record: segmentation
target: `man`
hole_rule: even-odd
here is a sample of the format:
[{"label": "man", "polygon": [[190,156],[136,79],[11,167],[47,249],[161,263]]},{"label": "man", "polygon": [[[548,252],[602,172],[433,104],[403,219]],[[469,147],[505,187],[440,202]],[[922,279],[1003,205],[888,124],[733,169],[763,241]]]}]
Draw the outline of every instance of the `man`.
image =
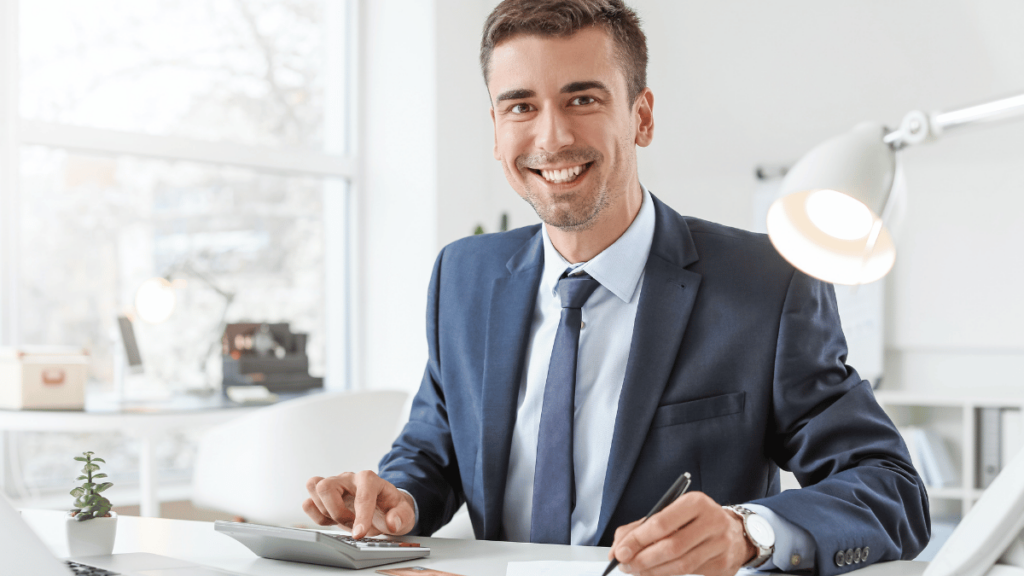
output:
[{"label": "man", "polygon": [[[610,546],[623,571],[654,576],[685,573],[732,574],[744,564],[834,574],[879,561],[914,557],[929,540],[927,493],[895,428],[875,402],[869,385],[844,363],[846,348],[831,287],[797,272],[777,255],[765,237],[678,215],[642,187],[637,174],[636,148],[653,141],[653,94],[646,86],[646,45],[637,17],[618,0],[505,0],[486,22],[480,55],[495,129],[494,153],[512,187],[534,207],[544,224],[455,242],[440,252],[428,296],[429,361],[407,425],[379,469],[310,480],[304,509],[318,524],[350,526],[354,535],[434,533],[466,502],[477,538]],[[692,475],[693,489],[642,525],[638,522],[684,470]],[[793,471],[805,488],[779,493],[779,466]]]}]

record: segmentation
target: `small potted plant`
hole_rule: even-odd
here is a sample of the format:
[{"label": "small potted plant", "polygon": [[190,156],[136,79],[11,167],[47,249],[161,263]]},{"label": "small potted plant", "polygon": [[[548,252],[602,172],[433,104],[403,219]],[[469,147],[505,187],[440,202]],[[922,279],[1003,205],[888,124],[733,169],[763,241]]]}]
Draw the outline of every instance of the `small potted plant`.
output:
[{"label": "small potted plant", "polygon": [[81,556],[108,555],[112,553],[116,530],[117,514],[111,511],[111,502],[100,494],[112,486],[112,482],[99,482],[108,475],[100,472],[99,463],[106,463],[103,459],[94,457],[91,450],[73,458],[77,461],[83,462],[82,474],[76,478],[84,483],[70,491],[70,495],[75,497],[74,507],[69,512],[66,520],[67,536],[70,556],[74,557]]}]

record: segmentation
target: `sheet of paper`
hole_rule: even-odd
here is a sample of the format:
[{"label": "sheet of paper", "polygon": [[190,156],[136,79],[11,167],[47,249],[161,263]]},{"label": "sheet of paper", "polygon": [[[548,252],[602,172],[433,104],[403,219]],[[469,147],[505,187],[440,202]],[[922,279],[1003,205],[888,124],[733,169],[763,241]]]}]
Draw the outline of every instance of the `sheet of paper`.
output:
[{"label": "sheet of paper", "polygon": [[[506,576],[601,576],[608,564],[607,562],[561,561],[536,561],[532,562],[509,562],[507,567]],[[736,576],[766,575],[770,573],[747,569],[741,569]],[[608,576],[623,575],[617,569]]]}]

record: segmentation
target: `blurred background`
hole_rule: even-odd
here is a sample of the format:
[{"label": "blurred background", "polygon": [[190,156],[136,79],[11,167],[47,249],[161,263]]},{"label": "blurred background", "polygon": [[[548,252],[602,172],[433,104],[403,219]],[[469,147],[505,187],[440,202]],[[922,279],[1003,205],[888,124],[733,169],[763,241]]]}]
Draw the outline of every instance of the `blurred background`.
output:
[{"label": "blurred background", "polygon": [[[288,324],[307,335],[308,372],[331,390],[416,389],[425,361],[424,314],[427,281],[438,249],[480,227],[486,232],[536,223],[532,209],[510,189],[491,154],[493,135],[477,57],[481,27],[495,0],[285,0],[231,1],[0,0],[4,25],[0,49],[0,331],[3,346],[64,345],[88,349],[89,389],[114,390],[119,314],[136,315],[136,292],[145,279],[173,274],[177,308],[163,323],[133,322],[148,393],[188,394],[221,389],[220,321]],[[639,152],[641,182],[682,214],[760,231],[773,177],[817,143],[869,119],[895,127],[907,111],[952,109],[1024,90],[1024,4],[1016,0],[794,0],[721,2],[634,0],[648,36],[656,128],[654,143]],[[953,467],[953,480],[934,482],[935,515],[955,523],[985,487],[978,475],[985,407],[1008,411],[1006,449],[1019,445],[1019,419],[1024,387],[1018,367],[1024,358],[1024,302],[1018,292],[1024,276],[1024,122],[966,133],[903,153],[909,199],[895,269],[885,280],[839,294],[851,348],[849,362],[870,379],[898,425],[934,432]],[[4,435],[4,488],[10,497],[47,506],[66,491],[70,454],[83,445],[117,455],[108,460],[129,487],[138,475],[136,448],[117,433],[8,432]],[[187,501],[198,430],[184,429],[165,435],[155,449],[163,502]]]}]

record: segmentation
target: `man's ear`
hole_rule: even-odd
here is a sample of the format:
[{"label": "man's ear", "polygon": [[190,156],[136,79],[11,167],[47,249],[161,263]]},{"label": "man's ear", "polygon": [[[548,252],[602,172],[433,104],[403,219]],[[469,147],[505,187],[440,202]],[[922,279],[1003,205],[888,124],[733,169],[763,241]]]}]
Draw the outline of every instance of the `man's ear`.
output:
[{"label": "man's ear", "polygon": [[653,139],[654,122],[653,117],[653,106],[654,102],[653,93],[650,88],[645,88],[642,93],[638,96],[634,105],[636,109],[635,114],[637,121],[637,127],[635,141],[636,145],[643,147],[649,146]]},{"label": "man's ear", "polygon": [[495,160],[500,160],[498,151],[497,138],[497,130],[496,126],[495,115],[493,107],[490,107],[490,116],[492,121],[492,125],[494,132],[494,139],[493,156]]}]

